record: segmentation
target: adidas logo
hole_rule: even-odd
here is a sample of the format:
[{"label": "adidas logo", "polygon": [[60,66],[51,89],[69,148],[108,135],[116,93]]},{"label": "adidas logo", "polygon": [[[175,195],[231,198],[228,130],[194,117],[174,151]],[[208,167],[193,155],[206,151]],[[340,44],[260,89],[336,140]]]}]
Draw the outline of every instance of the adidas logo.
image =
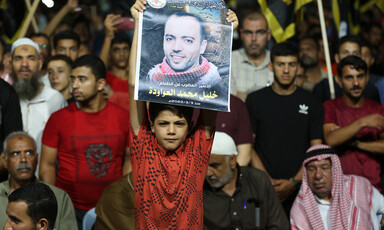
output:
[{"label": "adidas logo", "polygon": [[307,106],[304,104],[300,105],[299,106],[299,111],[297,112],[304,114],[308,114],[308,106]]}]

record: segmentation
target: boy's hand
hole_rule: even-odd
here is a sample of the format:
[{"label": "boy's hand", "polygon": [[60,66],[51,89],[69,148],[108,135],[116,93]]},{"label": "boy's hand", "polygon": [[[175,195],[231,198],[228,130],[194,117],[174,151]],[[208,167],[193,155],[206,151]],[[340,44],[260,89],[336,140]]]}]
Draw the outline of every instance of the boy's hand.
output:
[{"label": "boy's hand", "polygon": [[237,29],[239,25],[239,21],[236,15],[233,11],[229,9],[227,13],[227,18],[226,18],[228,22],[233,22],[233,30],[236,30]]},{"label": "boy's hand", "polygon": [[114,37],[114,33],[116,30],[115,26],[123,22],[122,20],[115,20],[120,17],[120,15],[110,14],[108,14],[105,19],[104,22],[105,33],[106,37],[110,37],[112,40]]},{"label": "boy's hand", "polygon": [[139,17],[139,13],[144,11],[147,8],[145,7],[146,1],[144,0],[136,0],[135,4],[131,7],[130,11],[132,16],[135,21],[138,21]]}]

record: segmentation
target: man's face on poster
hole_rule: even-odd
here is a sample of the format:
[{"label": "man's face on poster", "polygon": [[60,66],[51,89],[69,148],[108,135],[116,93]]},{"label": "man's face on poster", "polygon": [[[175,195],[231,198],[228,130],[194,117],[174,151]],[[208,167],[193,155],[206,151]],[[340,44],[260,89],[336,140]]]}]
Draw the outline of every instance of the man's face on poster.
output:
[{"label": "man's face on poster", "polygon": [[207,41],[201,38],[201,27],[199,21],[195,18],[191,16],[185,16],[179,17],[174,15],[170,17],[165,25],[163,48],[168,65],[176,72],[182,72],[194,69],[199,66],[200,55],[204,53],[207,45]]}]

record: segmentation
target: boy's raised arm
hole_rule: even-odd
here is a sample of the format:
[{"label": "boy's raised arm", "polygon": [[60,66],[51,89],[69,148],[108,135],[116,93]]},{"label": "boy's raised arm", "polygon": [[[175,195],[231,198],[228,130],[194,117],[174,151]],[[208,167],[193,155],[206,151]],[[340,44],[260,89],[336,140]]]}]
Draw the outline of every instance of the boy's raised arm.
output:
[{"label": "boy's raised arm", "polygon": [[134,35],[133,38],[130,56],[129,61],[129,95],[130,117],[131,123],[133,130],[136,135],[138,134],[146,112],[146,106],[145,102],[141,101],[135,101],[134,98],[135,79],[136,67],[137,53],[137,49],[139,18],[139,14],[145,10],[145,6],[146,2],[145,0],[137,0],[131,8],[131,14],[135,21]]}]

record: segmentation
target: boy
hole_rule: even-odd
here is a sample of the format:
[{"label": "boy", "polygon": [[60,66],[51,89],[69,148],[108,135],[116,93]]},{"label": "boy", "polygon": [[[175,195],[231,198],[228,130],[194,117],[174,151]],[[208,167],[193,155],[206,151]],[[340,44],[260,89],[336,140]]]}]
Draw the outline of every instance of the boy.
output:
[{"label": "boy", "polygon": [[[143,12],[146,2],[142,0],[137,0],[130,12],[135,20],[135,28],[129,64],[130,105],[131,133],[131,158],[135,191],[135,223],[136,229],[203,229],[203,216],[202,191],[205,174],[209,160],[209,155],[212,143],[213,128],[215,123],[216,112],[202,110],[196,126],[193,127],[191,123],[192,109],[178,106],[150,103],[149,108],[149,119],[147,116],[146,103],[142,101],[134,101],[135,76],[137,48],[138,20],[139,12]],[[235,27],[238,22],[235,14],[230,10],[227,21],[234,21]]]}]

